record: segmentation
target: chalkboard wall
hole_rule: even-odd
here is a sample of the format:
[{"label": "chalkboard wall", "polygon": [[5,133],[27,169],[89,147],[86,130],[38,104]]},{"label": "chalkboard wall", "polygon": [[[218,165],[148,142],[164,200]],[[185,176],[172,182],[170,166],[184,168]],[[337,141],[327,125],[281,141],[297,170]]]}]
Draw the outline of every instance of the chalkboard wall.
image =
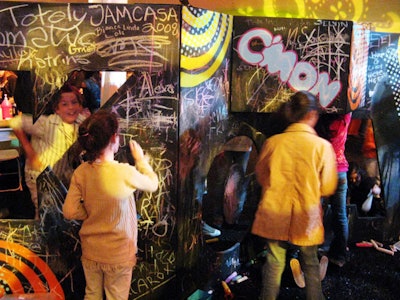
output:
[{"label": "chalkboard wall", "polygon": [[[100,109],[109,109],[117,114],[121,127],[121,146],[116,158],[121,161],[131,161],[127,145],[130,139],[135,138],[151,157],[150,161],[160,180],[158,191],[152,194],[140,193],[136,195],[139,218],[138,265],[134,270],[130,299],[153,298],[164,291],[176,276],[175,268],[176,232],[177,155],[178,151],[178,112],[181,6],[169,5],[75,4],[0,2],[0,69],[30,72],[34,105],[34,119],[39,117],[52,97],[68,78],[68,74],[73,70],[104,71],[129,71],[130,76],[117,92]],[[68,186],[61,183],[58,176],[51,169],[47,169],[38,177],[38,187],[41,218],[40,222],[29,220],[22,222],[16,220],[1,224],[3,257],[0,266],[1,270],[8,270],[2,280],[4,293],[52,292],[59,299],[82,299],[85,285],[80,263],[79,222],[66,221],[62,214],[62,206]],[[26,250],[20,252],[21,260],[29,260],[34,253],[35,257],[27,268],[10,267],[5,262],[17,246]],[[36,233],[28,239],[20,233],[19,227]],[[168,294],[175,292],[173,287]]]},{"label": "chalkboard wall", "polygon": [[[151,195],[137,193],[139,239],[139,259],[133,275],[130,299],[182,299],[193,291],[197,283],[218,271],[209,267],[210,253],[204,250],[204,241],[201,232],[203,195],[207,192],[206,179],[214,158],[224,149],[225,143],[235,136],[247,135],[259,150],[265,137],[263,130],[271,132],[273,118],[262,113],[270,113],[295,90],[306,89],[318,94],[327,112],[342,113],[349,109],[347,94],[350,87],[351,45],[354,23],[346,21],[249,17],[235,17],[190,6],[131,4],[73,4],[0,2],[0,69],[30,72],[34,105],[33,118],[38,118],[52,97],[67,79],[71,71],[78,70],[130,71],[131,76],[102,107],[117,113],[121,126],[121,147],[116,159],[132,162],[127,150],[127,141],[134,137],[151,156],[151,163],[160,178],[159,190]],[[78,299],[83,295],[84,283],[79,258],[78,222],[65,222],[61,209],[67,188],[51,170],[46,170],[39,179],[42,221],[38,222],[31,220],[21,221],[15,220],[1,221],[0,257],[3,289],[7,293],[53,292],[60,299]],[[379,55],[370,48],[371,60]],[[25,268],[19,268],[18,261],[23,261]],[[179,285],[174,280],[181,274]]]},{"label": "chalkboard wall", "polygon": [[70,72],[75,69],[94,70],[112,70],[116,71],[143,70],[150,72],[171,71],[179,67],[180,7],[171,5],[151,5],[87,4],[25,3],[0,2],[0,9],[1,28],[0,33],[0,69],[17,70],[34,70],[36,113],[35,118],[42,113],[43,108],[57,89],[65,82]]},{"label": "chalkboard wall", "polygon": [[348,76],[350,61],[350,50],[353,22],[347,21],[276,18],[246,17],[234,17],[234,43],[232,81],[232,94],[231,103],[232,111],[241,112],[274,112],[282,101],[287,100],[287,95],[299,90],[307,90],[318,96],[321,104],[329,112],[345,112],[347,108],[347,98]]}]

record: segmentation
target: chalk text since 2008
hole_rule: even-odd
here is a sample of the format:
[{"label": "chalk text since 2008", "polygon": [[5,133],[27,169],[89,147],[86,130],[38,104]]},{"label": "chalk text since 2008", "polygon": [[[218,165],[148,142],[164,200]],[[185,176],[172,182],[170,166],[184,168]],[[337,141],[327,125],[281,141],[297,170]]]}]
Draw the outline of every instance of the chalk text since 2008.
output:
[{"label": "chalk text since 2008", "polygon": [[[19,64],[21,68],[34,66],[40,68],[47,62],[53,62],[47,67],[54,67],[54,61],[53,57],[57,57],[57,63],[71,61],[71,59],[59,57],[59,53],[53,49],[63,49],[63,56],[73,56],[83,64],[88,64],[88,55],[96,53],[100,56],[104,53],[98,53],[99,47],[103,49],[106,39],[109,44],[119,45],[119,47],[135,49],[149,46],[142,43],[138,45],[137,37],[141,35],[142,39],[151,40],[155,35],[157,39],[168,39],[172,36],[179,37],[179,15],[174,6],[124,5],[110,5],[94,4],[85,6],[73,4],[49,6],[40,4],[21,4],[13,5],[0,9],[0,16],[4,29],[0,29],[0,59],[22,60],[25,65]],[[35,59],[43,55],[50,56],[47,60]],[[132,53],[141,54],[137,51]]]}]

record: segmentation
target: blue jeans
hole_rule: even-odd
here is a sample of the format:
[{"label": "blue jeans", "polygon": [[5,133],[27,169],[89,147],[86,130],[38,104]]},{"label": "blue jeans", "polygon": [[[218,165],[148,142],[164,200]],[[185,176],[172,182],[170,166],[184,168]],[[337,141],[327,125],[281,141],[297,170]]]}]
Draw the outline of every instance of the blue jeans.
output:
[{"label": "blue jeans", "polygon": [[[346,197],[348,184],[347,183],[347,172],[338,172],[338,184],[337,189],[334,195],[330,197],[329,201],[331,206],[331,228],[333,231],[333,239],[329,247],[329,256],[333,258],[345,261],[346,257],[346,251],[349,233],[348,221],[346,205]],[[325,230],[329,230],[329,227]]]},{"label": "blue jeans", "polygon": [[[291,246],[288,242],[272,240],[267,240],[266,251],[267,250],[266,261],[262,269],[262,286],[260,300],[273,300],[278,298],[281,282],[281,278],[285,268],[286,262],[286,255],[287,249]],[[304,272],[306,287],[305,286],[307,300],[318,300],[325,299],[322,292],[320,277],[320,269],[318,257],[318,246],[298,246],[299,251],[299,261],[303,272]]]}]

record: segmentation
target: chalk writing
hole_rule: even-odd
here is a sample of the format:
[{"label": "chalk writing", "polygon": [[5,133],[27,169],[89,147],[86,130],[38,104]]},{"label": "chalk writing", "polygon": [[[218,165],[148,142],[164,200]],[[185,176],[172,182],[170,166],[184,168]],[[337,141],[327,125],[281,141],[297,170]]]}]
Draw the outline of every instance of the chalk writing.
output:
[{"label": "chalk writing", "polygon": [[101,24],[118,24],[123,22],[125,23],[146,22],[150,23],[161,22],[168,22],[172,21],[177,22],[179,21],[179,17],[175,6],[167,6],[161,7],[153,6],[135,6],[135,7],[108,5],[90,5],[88,10],[96,11],[90,19],[90,25],[97,26]]},{"label": "chalk writing", "polygon": [[177,82],[168,78],[175,78],[171,74],[162,72],[153,73],[145,72],[134,72],[119,90],[103,105],[102,109],[110,109],[117,114],[119,120],[121,133],[120,144],[120,149],[117,155],[123,160],[124,155],[129,162],[128,141],[132,139],[138,140],[150,158],[150,162],[159,179],[159,186],[157,191],[153,193],[142,192],[138,195],[136,203],[137,211],[140,216],[138,220],[138,251],[139,263],[134,271],[131,293],[136,300],[150,293],[152,289],[163,286],[175,276],[175,253],[173,245],[173,238],[176,227],[176,205],[171,198],[171,194],[175,189],[175,167],[177,147],[176,143],[178,96]]},{"label": "chalk writing", "polygon": [[[66,6],[51,6],[40,4],[33,5],[26,4],[12,6],[0,9],[0,15],[4,29],[0,31],[1,58],[13,57],[14,59],[23,58],[23,61],[18,64],[19,69],[41,68],[59,66],[60,64],[69,65],[71,69],[79,65],[90,65],[97,62],[97,56],[104,57],[118,54],[117,60],[122,56],[125,62],[129,62],[129,58],[142,57],[143,61],[149,60],[148,57],[160,57],[164,60],[168,59],[162,54],[163,46],[171,44],[177,45],[176,39],[170,39],[179,35],[179,16],[175,6],[161,7],[142,6],[98,5],[88,5],[85,10],[81,5],[77,6],[70,4]],[[76,62],[67,56],[73,56],[76,60],[83,59]],[[124,68],[129,69],[135,65],[129,65]],[[12,63],[5,60],[0,63]]]},{"label": "chalk writing", "polygon": [[[281,36],[273,36],[268,30],[262,29],[252,29],[242,36],[238,44],[238,51],[239,55],[245,62],[267,68],[270,74],[278,74],[280,80],[288,85],[295,90],[299,90],[303,89],[318,94],[322,106],[327,106],[337,96],[340,91],[341,87],[340,81],[330,81],[328,74],[324,72],[318,75],[316,68],[310,63],[298,61],[296,53],[292,51],[285,51]],[[253,39],[261,39],[265,47],[259,52],[252,51],[250,45]]]},{"label": "chalk writing", "polygon": [[[70,72],[77,69],[133,71],[134,75],[110,100],[103,108],[117,112],[121,127],[121,147],[116,157],[124,161],[128,160],[128,140],[136,138],[151,158],[150,162],[161,181],[156,193],[139,193],[135,194],[137,202],[139,239],[139,259],[131,289],[131,297],[140,297],[148,294],[175,278],[175,254],[176,204],[170,195],[176,191],[177,132],[179,39],[181,19],[180,7],[173,5],[72,4],[14,3],[1,2],[0,7],[0,68],[5,69],[33,71],[35,94],[35,118],[39,117],[52,97],[67,79]],[[60,256],[58,262],[65,270],[55,266],[62,274],[60,282],[70,280],[72,289],[80,257],[79,222],[65,220],[62,214],[62,205],[67,191],[50,169],[38,177],[38,190],[41,201],[40,210],[41,216],[39,236],[40,242],[23,240],[19,233],[2,231],[1,238],[15,241],[35,249],[49,261],[56,261],[54,255]],[[34,291],[36,281],[24,287],[26,291]]]},{"label": "chalk writing", "polygon": [[[387,50],[393,48],[395,49],[397,46],[396,44],[397,40],[395,35],[384,33],[378,33],[372,32],[370,35],[369,45],[367,80],[367,87],[369,92],[372,92],[377,82],[387,75],[387,69],[386,71],[385,61],[387,57]],[[370,94],[366,96],[370,99]]]},{"label": "chalk writing", "polygon": [[0,68],[15,70],[32,70],[48,88],[38,90],[34,99],[40,103],[35,104],[35,120],[42,113],[42,109],[47,103],[51,97],[62,85],[70,72],[77,69],[94,70],[114,70],[118,71],[141,70],[155,72],[171,68],[166,66],[177,61],[176,57],[178,52],[180,28],[180,11],[177,6],[169,5],[139,5],[68,4],[64,5],[36,3],[18,4],[0,3],[0,17],[1,21],[0,38]]},{"label": "chalk writing", "polygon": [[30,221],[26,222],[27,223],[17,221],[11,224],[7,221],[8,222],[0,222],[0,228],[1,226],[0,235],[0,240],[4,240],[22,245],[23,246],[30,249],[36,253],[40,254],[43,248],[43,247],[40,243],[40,231],[38,227]]},{"label": "chalk writing", "polygon": [[8,220],[0,223],[1,232],[0,247],[1,256],[0,261],[1,283],[2,291],[8,294],[18,293],[17,294],[34,292],[39,293],[51,292],[57,300],[65,299],[60,283],[51,270],[51,262],[55,255],[43,254],[45,252],[41,243],[41,234],[34,222],[29,220],[25,222]]},{"label": "chalk writing", "polygon": [[188,127],[193,126],[194,117],[196,119],[208,118],[210,126],[209,129],[209,134],[221,134],[223,124],[221,121],[227,118],[228,112],[226,102],[227,96],[227,92],[225,89],[225,84],[226,76],[214,76],[200,85],[189,89],[182,89],[181,93],[182,99],[182,104],[184,107],[185,114],[181,116],[180,123],[181,121],[181,129],[183,130]]},{"label": "chalk writing", "polygon": [[233,90],[231,102],[233,111],[241,111],[246,110],[262,112],[270,112],[276,109],[282,96],[298,90],[307,90],[319,97],[322,107],[329,108],[342,109],[346,107],[347,102],[339,100],[345,95],[348,82],[344,79],[348,76],[350,60],[350,49],[352,22],[322,20],[265,19],[242,17],[236,17],[235,24],[237,29],[235,38],[236,42],[233,58],[233,67],[238,72],[233,72],[232,85]]}]

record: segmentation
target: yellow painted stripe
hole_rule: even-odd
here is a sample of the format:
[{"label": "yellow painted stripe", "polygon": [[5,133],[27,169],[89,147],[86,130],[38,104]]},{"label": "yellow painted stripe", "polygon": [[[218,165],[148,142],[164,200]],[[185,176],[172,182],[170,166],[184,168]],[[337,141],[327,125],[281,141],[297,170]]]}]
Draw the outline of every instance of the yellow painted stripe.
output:
[{"label": "yellow painted stripe", "polygon": [[225,57],[227,50],[231,43],[232,36],[231,36],[233,24],[233,18],[229,16],[229,26],[228,33],[222,47],[222,50],[215,61],[208,69],[201,73],[195,74],[189,74],[181,71],[181,87],[185,88],[194,87],[200,84],[210,78],[216,71],[221,65]]},{"label": "yellow painted stripe", "polygon": [[181,55],[181,67],[188,70],[194,70],[202,67],[208,64],[215,56],[220,48],[222,43],[224,42],[223,39],[225,38],[226,32],[226,26],[222,25],[223,29],[221,30],[220,31],[218,37],[211,48],[205,53],[204,54],[197,57],[190,57],[183,55]]}]

